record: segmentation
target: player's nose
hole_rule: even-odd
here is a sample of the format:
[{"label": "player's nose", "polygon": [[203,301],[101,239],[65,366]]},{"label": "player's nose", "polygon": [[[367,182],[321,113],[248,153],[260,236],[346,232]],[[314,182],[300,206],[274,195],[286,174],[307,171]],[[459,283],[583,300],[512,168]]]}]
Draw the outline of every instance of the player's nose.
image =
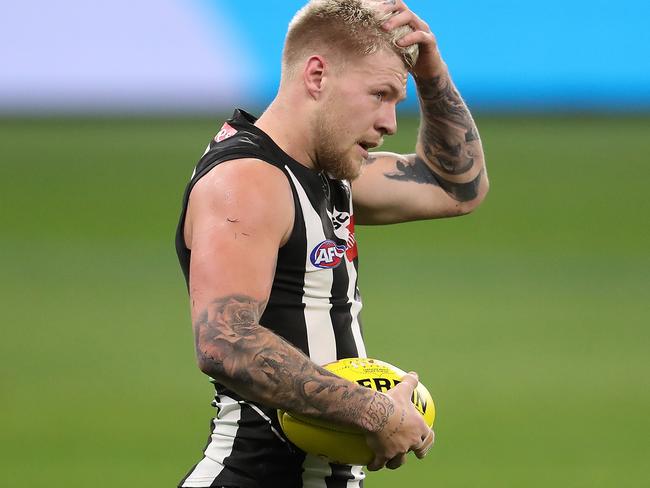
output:
[{"label": "player's nose", "polygon": [[381,111],[375,128],[383,134],[390,135],[396,134],[397,129],[396,107],[393,104],[384,104],[384,109]]}]

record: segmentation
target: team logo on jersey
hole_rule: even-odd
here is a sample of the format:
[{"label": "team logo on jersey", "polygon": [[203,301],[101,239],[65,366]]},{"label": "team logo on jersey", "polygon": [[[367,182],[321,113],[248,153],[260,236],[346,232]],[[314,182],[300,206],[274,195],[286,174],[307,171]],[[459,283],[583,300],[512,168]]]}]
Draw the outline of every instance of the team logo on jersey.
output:
[{"label": "team logo on jersey", "polygon": [[358,253],[357,245],[355,237],[354,224],[354,216],[346,212],[340,212],[335,207],[334,212],[331,216],[335,235],[340,239],[346,242],[347,246],[346,249],[346,258],[351,262],[357,257]]},{"label": "team logo on jersey", "polygon": [[236,129],[231,126],[226,122],[214,138],[214,141],[218,143],[233,136],[237,131]]},{"label": "team logo on jersey", "polygon": [[323,269],[332,269],[338,267],[342,261],[342,259],[346,252],[348,246],[342,245],[337,245],[333,240],[325,240],[318,244],[312,251],[310,255],[310,261],[315,267]]}]

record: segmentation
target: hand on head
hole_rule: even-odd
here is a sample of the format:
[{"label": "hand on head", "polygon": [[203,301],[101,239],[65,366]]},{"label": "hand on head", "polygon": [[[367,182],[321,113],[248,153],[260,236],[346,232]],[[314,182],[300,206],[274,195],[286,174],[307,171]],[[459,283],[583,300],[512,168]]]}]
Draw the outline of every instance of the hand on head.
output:
[{"label": "hand on head", "polygon": [[418,60],[410,70],[414,76],[427,79],[440,75],[446,68],[438,50],[437,41],[428,24],[421,19],[401,0],[389,0],[387,1],[378,1],[379,8],[391,13],[391,17],[382,24],[383,28],[389,31],[407,25],[413,30],[406,34],[397,41],[398,46],[404,48],[417,43],[419,47]]}]

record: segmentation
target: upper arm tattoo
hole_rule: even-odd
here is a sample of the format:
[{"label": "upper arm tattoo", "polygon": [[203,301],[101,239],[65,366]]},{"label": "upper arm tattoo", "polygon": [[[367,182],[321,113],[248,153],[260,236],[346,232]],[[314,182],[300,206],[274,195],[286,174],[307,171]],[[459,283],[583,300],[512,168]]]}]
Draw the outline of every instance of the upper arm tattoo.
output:
[{"label": "upper arm tattoo", "polygon": [[205,372],[252,400],[299,413],[317,416],[361,427],[372,432],[382,431],[394,411],[394,404],[388,397],[340,378],[314,363],[300,351],[280,337],[259,324],[266,303],[245,295],[229,295],[214,300],[199,316],[194,325],[197,356]]},{"label": "upper arm tattoo", "polygon": [[414,155],[407,160],[396,159],[395,164],[396,171],[385,173],[386,178],[403,181],[410,181],[422,184],[428,184],[441,187],[446,192],[453,198],[460,202],[471,201],[477,197],[481,180],[483,174],[483,170],[471,181],[464,183],[457,183],[446,179],[432,170],[427,163],[418,156]]}]

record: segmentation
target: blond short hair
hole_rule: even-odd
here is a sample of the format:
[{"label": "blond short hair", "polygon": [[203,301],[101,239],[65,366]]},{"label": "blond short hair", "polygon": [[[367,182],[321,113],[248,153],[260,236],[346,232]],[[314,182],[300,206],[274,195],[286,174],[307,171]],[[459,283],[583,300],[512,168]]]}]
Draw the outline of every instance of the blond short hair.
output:
[{"label": "blond short hair", "polygon": [[381,24],[390,18],[391,14],[382,12],[378,7],[383,3],[379,0],[311,0],[298,11],[290,23],[285,41],[282,62],[283,77],[292,77],[299,65],[307,56],[317,53],[333,53],[341,55],[348,61],[356,56],[364,56],[373,54],[383,49],[390,49],[401,57],[406,67],[410,68],[416,63],[419,52],[417,44],[404,48],[397,45],[397,41],[406,34],[414,30],[408,26],[403,26],[388,32],[381,28]]}]

